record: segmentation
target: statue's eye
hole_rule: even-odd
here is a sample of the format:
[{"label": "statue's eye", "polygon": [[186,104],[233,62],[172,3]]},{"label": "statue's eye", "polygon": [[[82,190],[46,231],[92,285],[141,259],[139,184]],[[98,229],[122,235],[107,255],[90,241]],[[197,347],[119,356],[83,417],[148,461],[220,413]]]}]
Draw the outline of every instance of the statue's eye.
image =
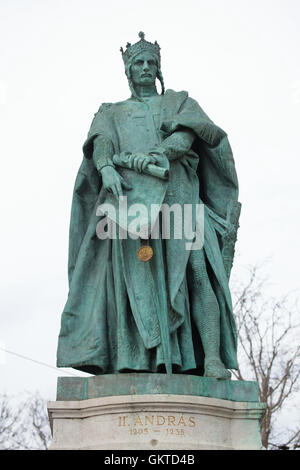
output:
[{"label": "statue's eye", "polygon": [[142,61],[137,61],[136,60],[135,65],[141,66],[143,63]]}]

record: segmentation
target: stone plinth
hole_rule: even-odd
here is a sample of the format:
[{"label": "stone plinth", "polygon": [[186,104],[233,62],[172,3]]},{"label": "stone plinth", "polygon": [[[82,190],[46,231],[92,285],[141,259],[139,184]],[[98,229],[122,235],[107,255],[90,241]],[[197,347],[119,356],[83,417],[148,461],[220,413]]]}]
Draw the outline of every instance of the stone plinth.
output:
[{"label": "stone plinth", "polygon": [[104,449],[108,450],[135,449],[165,450],[194,449],[218,449],[222,450],[243,449],[261,449],[259,422],[264,412],[265,406],[258,402],[257,386],[256,382],[221,381],[196,376],[155,374],[120,374],[112,376],[107,375],[87,378],[60,378],[58,384],[57,402],[48,402],[48,409],[53,436],[51,449]]}]

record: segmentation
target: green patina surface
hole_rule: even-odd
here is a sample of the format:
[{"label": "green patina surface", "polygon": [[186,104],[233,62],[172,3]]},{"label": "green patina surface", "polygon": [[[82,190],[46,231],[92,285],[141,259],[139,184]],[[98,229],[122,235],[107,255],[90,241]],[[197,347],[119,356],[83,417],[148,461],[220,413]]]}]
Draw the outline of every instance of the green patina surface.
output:
[{"label": "green patina surface", "polygon": [[62,401],[91,399],[101,397],[125,395],[164,394],[200,396],[240,402],[259,402],[258,389],[257,383],[253,381],[218,380],[218,379],[187,375],[171,374],[173,375],[159,374],[134,373],[132,374],[109,374],[100,376],[88,377],[59,377],[57,388],[57,400]]},{"label": "green patina surface", "polygon": [[[196,101],[185,91],[165,90],[158,44],[146,41],[144,34],[140,33],[141,40],[121,51],[131,94],[126,101],[102,104],[95,115],[83,148],[84,157],[74,187],[70,226],[69,255],[69,295],[62,315],[57,354],[57,366],[75,368],[91,374],[109,376],[90,379],[61,379],[59,389],[64,393],[67,383],[82,397],[100,393],[111,394],[114,387],[122,393],[129,393],[132,386],[139,393],[170,393],[186,393],[223,398],[249,400],[246,390],[253,385],[225,382],[230,376],[229,369],[237,369],[237,334],[229,285],[229,278],[233,260],[240,208],[238,200],[238,181],[231,149],[226,133],[209,118]],[[96,212],[99,207],[108,206],[116,212],[117,227],[124,227],[120,221],[129,211],[119,207],[121,193],[126,197],[128,209],[138,204],[147,211],[143,225],[150,229],[146,237],[141,232],[137,238],[123,237],[118,229],[115,237],[106,236],[104,228],[109,218]],[[185,219],[187,206],[195,212],[200,205],[202,210],[198,218],[191,216],[187,224],[190,235],[174,233],[182,226],[182,219],[177,214],[167,237],[160,223],[157,236],[150,230],[163,214],[150,215],[154,204],[160,209],[178,206]],[[138,254],[145,243],[154,255],[146,262],[142,262]],[[198,378],[162,377],[159,373],[198,374]],[[198,233],[203,241],[198,247],[189,246]],[[124,156],[130,161],[130,167],[117,164]],[[206,378],[225,379],[224,385],[212,380],[199,379],[203,374]],[[141,372],[127,380],[124,372]],[[167,171],[168,179],[159,178],[156,174]],[[160,80],[162,92],[157,91],[156,80]],[[144,372],[153,372],[150,378]]]}]

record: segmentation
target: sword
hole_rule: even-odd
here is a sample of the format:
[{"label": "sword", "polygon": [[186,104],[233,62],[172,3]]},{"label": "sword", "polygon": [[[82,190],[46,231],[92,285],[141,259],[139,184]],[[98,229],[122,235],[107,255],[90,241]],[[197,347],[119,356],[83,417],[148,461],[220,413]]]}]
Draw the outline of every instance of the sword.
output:
[{"label": "sword", "polygon": [[[157,313],[160,330],[161,342],[163,351],[164,361],[165,366],[167,374],[172,374],[172,367],[171,350],[170,337],[168,315],[168,309],[161,309],[159,299],[157,293],[157,288],[154,281],[151,269],[150,264],[147,263],[149,267],[151,287],[153,295]],[[157,256],[162,258],[161,245],[162,244],[158,243],[159,248],[157,251]],[[162,280],[158,279],[158,283],[160,284]],[[164,304],[167,305],[167,300]],[[159,275],[159,269],[158,272]]]}]

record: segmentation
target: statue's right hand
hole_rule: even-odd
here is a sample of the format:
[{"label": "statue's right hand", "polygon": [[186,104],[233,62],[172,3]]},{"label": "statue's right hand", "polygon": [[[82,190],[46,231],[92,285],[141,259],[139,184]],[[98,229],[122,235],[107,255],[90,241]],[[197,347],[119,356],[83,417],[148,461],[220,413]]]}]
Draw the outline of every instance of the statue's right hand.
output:
[{"label": "statue's right hand", "polygon": [[102,178],[103,186],[107,191],[112,193],[117,199],[123,196],[122,187],[128,190],[133,189],[116,170],[111,166],[106,166],[102,168],[101,173]]}]

